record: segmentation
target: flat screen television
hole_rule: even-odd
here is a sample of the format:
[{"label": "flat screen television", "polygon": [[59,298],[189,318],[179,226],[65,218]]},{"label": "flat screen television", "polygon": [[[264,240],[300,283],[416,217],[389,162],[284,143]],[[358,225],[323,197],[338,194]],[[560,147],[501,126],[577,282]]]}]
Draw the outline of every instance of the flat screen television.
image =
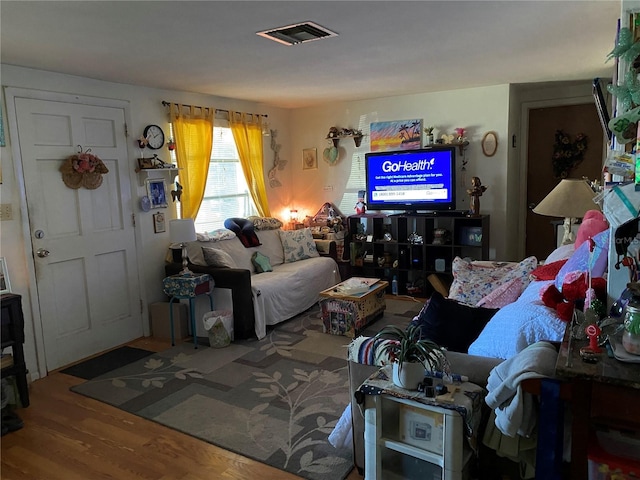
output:
[{"label": "flat screen television", "polygon": [[366,182],[366,204],[368,209],[376,211],[385,210],[415,212],[456,210],[456,146],[446,145],[436,145],[432,147],[415,150],[372,152],[365,154]]}]

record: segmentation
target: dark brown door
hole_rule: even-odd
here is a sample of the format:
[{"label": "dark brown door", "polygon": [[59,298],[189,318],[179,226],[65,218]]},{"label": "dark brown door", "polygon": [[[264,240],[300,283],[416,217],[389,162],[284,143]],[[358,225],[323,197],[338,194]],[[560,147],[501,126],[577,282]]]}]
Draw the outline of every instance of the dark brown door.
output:
[{"label": "dark brown door", "polygon": [[587,104],[530,109],[529,114],[527,186],[526,256],[534,255],[542,262],[556,247],[556,233],[551,221],[564,219],[534,214],[532,210],[561,180],[554,177],[552,158],[556,131],[561,130],[574,141],[576,136],[581,133],[587,136],[588,144],[583,161],[569,172],[567,178],[580,178],[585,176],[592,180],[602,180],[603,148],[603,133],[594,103]]}]

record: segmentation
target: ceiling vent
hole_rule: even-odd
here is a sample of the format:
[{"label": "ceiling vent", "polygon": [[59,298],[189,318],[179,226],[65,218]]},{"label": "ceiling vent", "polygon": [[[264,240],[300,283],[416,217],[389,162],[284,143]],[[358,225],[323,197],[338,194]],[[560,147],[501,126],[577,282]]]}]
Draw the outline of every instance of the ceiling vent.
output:
[{"label": "ceiling vent", "polygon": [[304,22],[296,24],[290,25],[268,30],[257,32],[258,35],[286,45],[294,45],[321,39],[338,36],[338,34],[327,29],[313,22]]}]

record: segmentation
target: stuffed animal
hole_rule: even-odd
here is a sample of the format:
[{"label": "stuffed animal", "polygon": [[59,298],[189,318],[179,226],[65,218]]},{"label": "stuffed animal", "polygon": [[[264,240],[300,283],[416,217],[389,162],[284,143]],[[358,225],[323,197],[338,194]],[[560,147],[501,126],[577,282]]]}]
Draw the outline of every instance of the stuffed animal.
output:
[{"label": "stuffed animal", "polygon": [[576,305],[584,301],[588,296],[601,302],[606,302],[606,280],[600,277],[591,279],[591,287],[594,292],[588,292],[588,278],[585,272],[569,272],[565,277],[561,292],[557,288],[553,282],[539,292],[541,300],[545,306],[555,309],[559,318],[568,323],[572,318],[573,312]]}]

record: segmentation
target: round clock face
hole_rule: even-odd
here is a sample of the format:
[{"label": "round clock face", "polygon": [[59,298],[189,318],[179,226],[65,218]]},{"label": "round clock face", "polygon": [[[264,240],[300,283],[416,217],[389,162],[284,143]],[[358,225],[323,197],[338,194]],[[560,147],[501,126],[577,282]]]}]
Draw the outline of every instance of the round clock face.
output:
[{"label": "round clock face", "polygon": [[158,149],[163,146],[165,141],[164,134],[163,130],[159,126],[155,125],[148,125],[144,131],[144,136],[148,142],[148,148],[153,149]]}]

